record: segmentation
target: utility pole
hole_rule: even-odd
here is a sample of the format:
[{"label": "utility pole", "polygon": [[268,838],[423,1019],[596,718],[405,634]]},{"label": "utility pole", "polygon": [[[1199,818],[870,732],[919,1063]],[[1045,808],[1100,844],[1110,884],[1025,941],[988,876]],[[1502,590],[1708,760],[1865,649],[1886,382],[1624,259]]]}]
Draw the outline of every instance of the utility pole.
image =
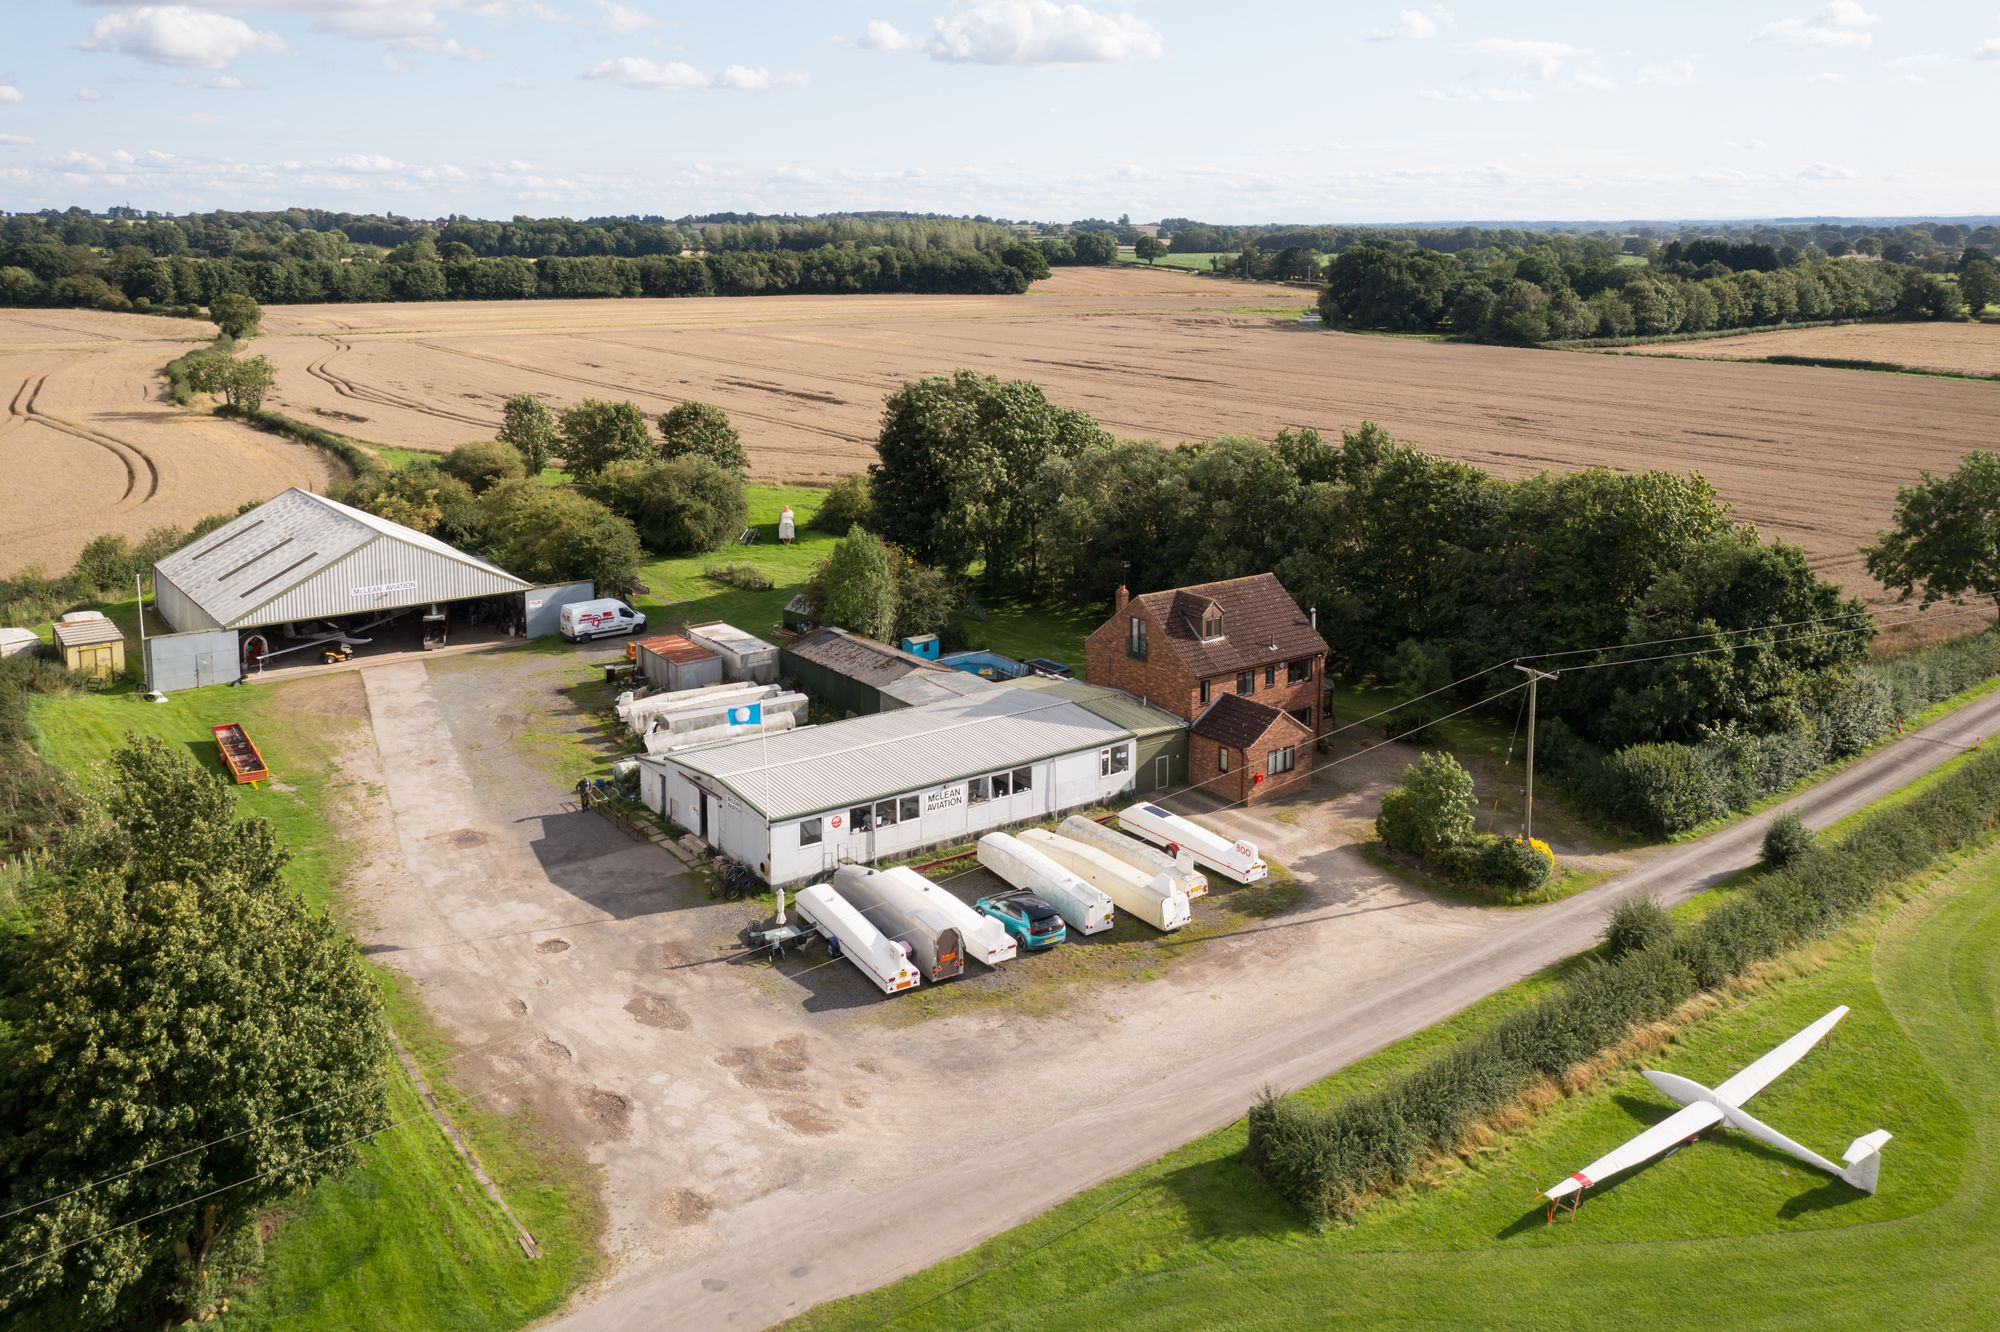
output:
[{"label": "utility pole", "polygon": [[1538,686],[1541,679],[1556,680],[1559,674],[1540,671],[1534,668],[1516,663],[1514,668],[1528,675],[1530,692],[1528,704],[1526,766],[1526,783],[1524,803],[1524,841],[1532,839],[1533,789],[1536,719]]}]

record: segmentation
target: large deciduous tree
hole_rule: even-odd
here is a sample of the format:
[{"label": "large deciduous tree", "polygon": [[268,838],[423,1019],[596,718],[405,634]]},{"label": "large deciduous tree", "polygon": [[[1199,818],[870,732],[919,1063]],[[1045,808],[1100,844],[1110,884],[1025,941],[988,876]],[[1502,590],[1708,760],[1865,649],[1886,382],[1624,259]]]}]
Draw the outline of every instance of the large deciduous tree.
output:
[{"label": "large deciduous tree", "polygon": [[658,427],[662,440],[660,455],[667,459],[701,457],[739,476],[748,470],[748,458],[739,435],[726,414],[719,408],[703,402],[688,401],[671,408],[659,418]]},{"label": "large deciduous tree", "polygon": [[0,1206],[12,1211],[0,1239],[0,1314],[13,1326],[124,1324],[195,1315],[234,1276],[233,1257],[254,1246],[255,1216],[275,1200],[353,1164],[359,1142],[386,1122],[382,1070],[388,1051],[377,997],[350,938],[292,894],[282,876],[287,856],[264,819],[237,817],[232,792],[176,745],[141,737],[114,753],[101,816],[65,842],[33,932],[10,947],[7,1016],[0,1060]]},{"label": "large deciduous tree", "polygon": [[538,476],[561,443],[556,417],[541,400],[530,394],[523,393],[510,397],[503,407],[503,423],[497,435],[498,439],[514,448],[521,455],[527,476]]},{"label": "large deciduous tree", "polygon": [[833,550],[816,568],[808,587],[822,622],[886,641],[896,630],[897,592],[892,553],[885,543],[864,528],[852,527],[835,545]]},{"label": "large deciduous tree", "polygon": [[482,502],[495,561],[521,578],[543,583],[591,579],[601,595],[620,595],[635,585],[642,551],[633,525],[603,504],[573,490],[546,487],[524,480],[504,483],[488,491]]},{"label": "large deciduous tree", "polygon": [[631,521],[644,545],[656,553],[675,557],[719,549],[742,530],[748,510],[740,476],[706,457],[695,455],[663,460],[620,460],[582,483],[585,493]]},{"label": "large deciduous tree", "polygon": [[644,459],[658,456],[645,419],[637,405],[628,401],[615,402],[587,399],[560,413],[560,433],[566,469],[578,477],[588,476],[621,459]]},{"label": "large deciduous tree", "polygon": [[879,461],[870,468],[875,523],[920,560],[956,574],[983,556],[988,578],[1002,577],[1025,563],[1032,569],[1039,510],[1023,498],[1029,484],[1051,459],[1071,457],[1090,444],[1110,443],[1110,437],[1086,414],[1054,407],[1036,385],[961,370],[949,377],[927,378],[905,386],[887,400],[877,449]]},{"label": "large deciduous tree", "polygon": [[261,320],[261,308],[253,298],[241,292],[225,291],[214,296],[209,304],[210,316],[222,333],[234,339],[246,339],[254,335]]},{"label": "large deciduous tree", "polygon": [[1894,528],[1863,549],[1868,569],[1883,585],[1909,599],[1921,588],[1922,606],[1971,593],[1991,598],[2000,612],[2000,453],[1977,451],[1967,455],[1957,470],[1941,478],[1926,471],[1917,485],[1899,490]]}]

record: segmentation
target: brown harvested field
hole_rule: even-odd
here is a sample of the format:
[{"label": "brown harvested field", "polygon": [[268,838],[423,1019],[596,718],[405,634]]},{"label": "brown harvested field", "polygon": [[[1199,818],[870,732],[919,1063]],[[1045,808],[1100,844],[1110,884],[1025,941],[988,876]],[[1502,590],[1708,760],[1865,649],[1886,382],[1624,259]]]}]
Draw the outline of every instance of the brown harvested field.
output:
[{"label": "brown harvested field", "polygon": [[34,565],[53,573],[66,570],[86,543],[101,533],[119,533],[135,540],[157,526],[187,526],[202,517],[298,485],[322,491],[336,474],[326,455],[229,422],[176,407],[165,399],[161,366],[214,334],[210,326],[187,321],[75,311],[0,310],[0,392],[8,403],[0,422],[0,577]]},{"label": "brown harvested field", "polygon": [[[1855,549],[1887,521],[1896,488],[2000,436],[2000,385],[1744,363],[1574,354],[1308,331],[1277,311],[1302,307],[1309,292],[1162,272],[1065,269],[1024,297],[872,296],[280,307],[269,310],[256,349],[279,364],[279,409],[380,444],[438,450],[492,434],[506,395],[533,391],[559,407],[587,396],[635,399],[650,413],[691,397],[721,404],[742,429],[758,479],[820,481],[866,466],[884,396],[910,378],[962,367],[1040,382],[1055,401],[1091,412],[1117,435],[1174,441],[1302,424],[1331,429],[1372,418],[1418,446],[1511,476],[1588,465],[1701,471],[1764,533],[1802,544],[1823,572],[1874,597]],[[123,326],[115,316],[71,315],[107,332]]]},{"label": "brown harvested field", "polygon": [[1793,356],[1882,362],[1909,368],[1951,374],[2000,376],[2000,323],[1922,323],[1858,324],[1766,332],[1721,338],[1614,349],[1621,354],[1699,359],[1759,360],[1772,356]]}]

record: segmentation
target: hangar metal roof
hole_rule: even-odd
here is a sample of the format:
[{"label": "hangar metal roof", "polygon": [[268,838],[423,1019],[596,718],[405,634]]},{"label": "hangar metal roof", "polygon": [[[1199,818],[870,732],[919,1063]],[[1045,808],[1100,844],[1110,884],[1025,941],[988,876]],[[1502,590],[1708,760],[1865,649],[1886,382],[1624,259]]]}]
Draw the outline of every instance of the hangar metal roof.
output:
[{"label": "hangar metal roof", "polygon": [[768,821],[779,821],[847,807],[1130,739],[1131,732],[1071,701],[1033,692],[992,687],[976,698],[956,699],[677,752],[669,758],[640,761],[682,768],[723,786]]},{"label": "hangar metal roof", "polygon": [[[167,582],[218,628],[237,628],[332,616],[360,614],[528,589],[529,583],[424,533],[294,487],[164,558],[155,567],[156,580]],[[211,627],[176,623],[177,630]]]},{"label": "hangar metal roof", "polygon": [[1003,687],[1027,690],[1070,700],[1142,738],[1188,729],[1188,722],[1122,690],[1072,679],[1041,676],[1027,676],[1005,682]]}]

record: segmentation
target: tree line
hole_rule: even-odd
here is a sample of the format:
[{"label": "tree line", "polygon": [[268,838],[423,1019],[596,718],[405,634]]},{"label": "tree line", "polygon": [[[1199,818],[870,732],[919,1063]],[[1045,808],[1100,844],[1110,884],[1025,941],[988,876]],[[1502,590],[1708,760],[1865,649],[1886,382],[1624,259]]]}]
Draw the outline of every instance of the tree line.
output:
[{"label": "tree line", "polygon": [[1539,245],[1525,252],[1472,252],[1453,256],[1398,242],[1372,241],[1343,250],[1328,267],[1318,310],[1329,324],[1352,328],[1445,333],[1473,340],[1530,344],[1575,339],[1642,337],[1811,322],[1873,318],[1953,320],[1975,315],[2000,297],[2000,273],[1987,253],[1973,246],[1959,252],[1954,270],[1945,273],[1885,260],[1835,258],[1813,246],[1789,260],[1762,245],[1668,247],[1659,266],[1633,266],[1599,249]]}]

